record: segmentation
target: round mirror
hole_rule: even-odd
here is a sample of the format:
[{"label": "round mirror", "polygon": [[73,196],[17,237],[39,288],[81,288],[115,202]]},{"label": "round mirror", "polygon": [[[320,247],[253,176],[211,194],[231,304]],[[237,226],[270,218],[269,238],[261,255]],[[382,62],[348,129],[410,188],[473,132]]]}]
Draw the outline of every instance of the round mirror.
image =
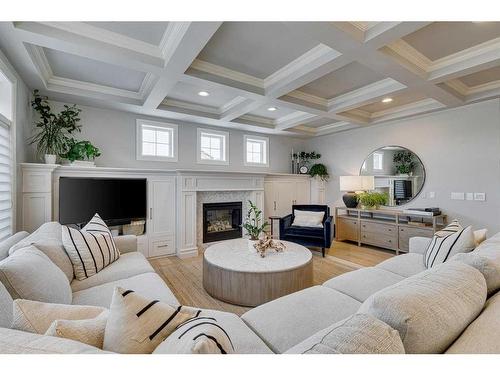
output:
[{"label": "round mirror", "polygon": [[374,185],[376,191],[387,193],[388,197],[388,201],[387,206],[398,206],[403,205],[409,202],[419,194],[425,182],[425,169],[419,157],[411,151],[403,147],[397,146],[387,146],[376,150],[369,155],[364,161],[360,170],[360,175],[365,176],[374,176]]}]

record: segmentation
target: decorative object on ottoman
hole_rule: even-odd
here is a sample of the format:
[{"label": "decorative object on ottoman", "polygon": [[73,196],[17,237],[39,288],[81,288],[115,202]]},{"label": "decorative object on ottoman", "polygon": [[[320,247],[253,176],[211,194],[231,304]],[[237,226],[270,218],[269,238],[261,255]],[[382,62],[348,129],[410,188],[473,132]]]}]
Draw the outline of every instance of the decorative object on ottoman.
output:
[{"label": "decorative object on ottoman", "polygon": [[261,257],[265,257],[267,248],[268,249],[273,249],[277,252],[282,252],[286,247],[282,242],[273,240],[270,236],[266,235],[264,238],[259,240],[253,245],[254,247],[260,255]]},{"label": "decorative object on ottoman", "polygon": [[347,208],[356,208],[358,203],[358,197],[357,193],[375,189],[374,188],[374,176],[340,176],[339,179],[340,187],[340,191],[346,192],[343,196],[343,201]]},{"label": "decorative object on ottoman", "polygon": [[267,221],[263,221],[262,217],[262,212],[254,203],[249,200],[248,202],[250,207],[247,214],[245,222],[242,226],[247,231],[246,235],[250,236],[249,243],[249,249],[253,249],[261,234],[266,232],[266,228],[270,225]]}]

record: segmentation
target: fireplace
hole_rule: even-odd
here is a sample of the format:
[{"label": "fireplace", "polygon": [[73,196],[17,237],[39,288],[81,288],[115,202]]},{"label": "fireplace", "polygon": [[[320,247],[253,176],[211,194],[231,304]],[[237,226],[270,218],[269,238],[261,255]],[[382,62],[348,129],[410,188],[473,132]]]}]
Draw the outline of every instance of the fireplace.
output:
[{"label": "fireplace", "polygon": [[238,238],[242,238],[242,230],[241,226],[242,222],[242,202],[230,202],[226,203],[207,203],[203,204],[203,243],[208,243],[218,241]]}]

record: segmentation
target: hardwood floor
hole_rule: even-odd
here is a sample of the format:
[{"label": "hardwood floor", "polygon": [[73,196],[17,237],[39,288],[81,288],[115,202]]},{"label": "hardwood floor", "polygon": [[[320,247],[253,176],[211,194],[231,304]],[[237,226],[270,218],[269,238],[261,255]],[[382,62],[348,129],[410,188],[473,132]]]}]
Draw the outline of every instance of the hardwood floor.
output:
[{"label": "hardwood floor", "polygon": [[[233,305],[214,299],[203,289],[202,280],[202,263],[203,255],[201,254],[196,257],[182,259],[175,257],[168,257],[149,260],[155,270],[164,280],[181,303],[185,305],[231,312],[240,315],[249,310],[250,308]],[[332,277],[360,268],[375,265],[395,255],[393,252],[371,247],[361,247],[345,242],[334,242],[324,258],[320,257],[322,252],[313,250],[313,263],[314,285],[320,285]]]}]

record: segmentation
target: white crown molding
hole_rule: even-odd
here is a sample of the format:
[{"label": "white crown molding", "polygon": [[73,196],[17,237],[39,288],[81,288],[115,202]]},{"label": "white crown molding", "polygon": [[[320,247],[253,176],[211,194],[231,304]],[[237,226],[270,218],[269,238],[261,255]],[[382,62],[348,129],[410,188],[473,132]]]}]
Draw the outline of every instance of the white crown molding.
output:
[{"label": "white crown molding", "polygon": [[431,98],[423,100],[382,111],[371,113],[372,122],[381,122],[395,119],[405,117],[421,114],[434,110],[443,108],[447,107],[445,105]]},{"label": "white crown molding", "polygon": [[220,113],[218,108],[202,105],[174,99],[166,98],[161,104],[168,107],[172,107],[185,109],[200,112],[215,114],[219,115]]},{"label": "white crown molding", "polygon": [[346,121],[342,121],[334,123],[326,125],[325,125],[316,129],[316,135],[318,136],[333,133],[344,127],[348,126],[352,126],[357,127],[359,126]]},{"label": "white crown molding", "polygon": [[160,42],[159,48],[166,65],[167,65],[183,38],[186,34],[192,22],[169,22],[167,28],[164,33]]},{"label": "white crown molding", "polygon": [[46,86],[49,79],[53,76],[53,72],[42,48],[38,46],[35,46],[30,44],[24,43],[24,46],[34,65],[38,74],[45,86]]},{"label": "white crown molding", "polygon": [[423,71],[428,72],[431,65],[432,61],[416,49],[402,39],[400,39],[386,46],[388,48],[401,57],[409,62],[413,64]]},{"label": "white crown molding", "polygon": [[219,111],[221,114],[226,112],[230,110],[236,106],[243,103],[248,99],[242,96],[237,96],[231,100],[227,102],[219,108]]},{"label": "white crown molding", "polygon": [[468,94],[470,88],[461,81],[458,79],[454,79],[444,82],[445,85],[451,88],[460,94],[464,96]]},{"label": "white crown molding", "polygon": [[291,97],[300,100],[304,102],[316,104],[320,105],[326,108],[328,105],[328,100],[325,99],[311,94],[309,94],[299,90],[295,90],[285,95],[288,97]]},{"label": "white crown molding", "polygon": [[480,94],[492,91],[498,90],[500,87],[500,80],[489,82],[483,84],[470,87],[465,84],[459,79],[451,79],[453,80],[446,81],[445,84],[461,94],[466,97],[470,95]]},{"label": "white crown molding", "polygon": [[138,92],[140,96],[142,99],[146,98],[149,93],[154,86],[156,82],[157,79],[152,73],[148,72],[142,82],[140,88]]},{"label": "white crown molding", "polygon": [[198,59],[195,59],[191,65],[190,68],[221,77],[234,81],[242,83],[264,89],[264,80],[239,72],[230,69]]}]

